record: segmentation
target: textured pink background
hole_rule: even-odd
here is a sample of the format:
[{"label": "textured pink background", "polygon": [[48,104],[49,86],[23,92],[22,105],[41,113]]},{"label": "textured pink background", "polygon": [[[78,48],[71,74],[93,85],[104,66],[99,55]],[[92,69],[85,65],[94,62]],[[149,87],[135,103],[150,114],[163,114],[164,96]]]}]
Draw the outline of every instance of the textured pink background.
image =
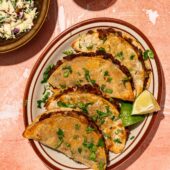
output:
[{"label": "textured pink background", "polygon": [[[22,106],[22,100],[26,83],[31,70],[34,64],[48,43],[63,30],[74,24],[86,19],[97,17],[111,17],[124,20],[132,24],[141,30],[149,39],[156,50],[162,65],[165,77],[166,88],[166,96],[165,105],[162,106],[163,114],[159,116],[161,121],[152,141],[150,137],[140,148],[140,152],[143,152],[138,159],[131,164],[127,169],[130,170],[153,170],[170,170],[170,89],[170,62],[170,0],[120,0],[115,0],[111,1],[107,0],[98,1],[97,6],[94,1],[84,0],[84,2],[80,0],[52,0],[52,2],[47,20],[39,33],[29,44],[14,52],[7,54],[0,55],[0,134],[0,170],[45,170],[47,169],[40,159],[36,155],[27,140],[23,139],[22,134],[24,128]],[[79,2],[84,7],[81,7],[75,2]]]}]

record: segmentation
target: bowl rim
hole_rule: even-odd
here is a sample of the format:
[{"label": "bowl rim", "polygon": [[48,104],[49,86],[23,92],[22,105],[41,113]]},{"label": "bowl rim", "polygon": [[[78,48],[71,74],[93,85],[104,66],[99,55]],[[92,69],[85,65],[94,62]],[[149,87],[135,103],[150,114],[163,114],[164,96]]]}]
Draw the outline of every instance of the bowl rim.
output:
[{"label": "bowl rim", "polygon": [[37,24],[36,22],[35,24],[31,29],[31,30],[18,40],[12,43],[8,43],[10,44],[0,46],[0,53],[5,53],[10,52],[16,50],[21,47],[23,46],[33,39],[37,34],[41,28],[44,23],[48,13],[50,2],[50,0],[42,0],[44,1],[40,3],[44,3],[42,5],[42,10],[41,8],[40,14],[37,20]]}]

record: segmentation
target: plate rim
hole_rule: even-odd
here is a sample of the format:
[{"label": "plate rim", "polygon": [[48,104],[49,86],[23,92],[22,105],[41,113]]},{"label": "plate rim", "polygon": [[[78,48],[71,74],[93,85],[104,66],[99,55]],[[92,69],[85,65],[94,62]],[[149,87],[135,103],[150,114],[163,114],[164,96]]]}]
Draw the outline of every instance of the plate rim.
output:
[{"label": "plate rim", "polygon": [[[162,93],[163,89],[163,74],[161,65],[157,54],[154,48],[149,40],[138,28],[131,24],[125,21],[119,19],[104,17],[100,17],[98,18],[94,18],[85,20],[78,23],[68,28],[53,39],[40,55],[33,67],[29,77],[27,81],[24,93],[23,102],[23,112],[24,122],[25,128],[28,124],[27,115],[27,105],[26,103],[29,93],[30,86],[32,82],[32,79],[39,65],[39,64],[44,58],[53,45],[59,40],[72,31],[78,28],[92,23],[103,22],[112,22],[120,24],[130,28],[131,29],[137,33],[142,37],[149,47],[154,53],[154,58],[157,69],[158,75],[158,81],[159,85],[158,92],[158,102],[161,106],[161,102],[163,97]],[[147,137],[158,117],[158,114],[162,113],[160,111],[154,113],[148,127],[139,141],[136,145],[127,155],[117,162],[109,167],[109,169],[117,168],[119,166],[125,162],[136,153],[138,148],[142,145],[143,142]],[[32,140],[29,140],[30,143],[35,152],[44,163],[48,166],[53,169],[59,170],[59,168],[52,164],[47,160],[46,160],[35,145]]]}]

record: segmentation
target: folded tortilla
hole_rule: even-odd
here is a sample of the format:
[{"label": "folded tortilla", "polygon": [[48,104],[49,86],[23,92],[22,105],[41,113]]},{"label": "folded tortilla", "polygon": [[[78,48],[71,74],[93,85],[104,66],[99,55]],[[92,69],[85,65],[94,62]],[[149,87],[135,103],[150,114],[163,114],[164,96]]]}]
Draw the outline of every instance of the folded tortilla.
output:
[{"label": "folded tortilla", "polygon": [[73,111],[53,111],[44,113],[37,117],[33,123],[27,127],[23,134],[24,138],[31,139],[38,141],[47,146],[51,148],[64,154],[74,160],[83,164],[92,169],[97,170],[102,170],[106,169],[107,161],[107,153],[103,139],[102,135],[95,125],[91,122],[84,116],[77,112]]},{"label": "folded tortilla", "polygon": [[82,53],[84,54],[79,54],[70,56],[66,57],[64,61],[59,65],[49,78],[48,82],[53,88],[57,90],[61,93],[65,90],[69,88],[72,88],[78,86],[90,85],[93,86],[98,87],[102,93],[103,96],[107,98],[115,98],[128,101],[133,101],[134,99],[134,95],[131,82],[132,79],[129,74],[127,76],[125,67],[122,68],[117,62],[110,59],[109,58],[105,59],[103,55],[98,55],[94,53],[88,54],[90,55],[86,54]]},{"label": "folded tortilla", "polygon": [[70,108],[76,110],[81,111],[86,115],[92,120],[94,121],[101,131],[105,139],[105,141],[107,149],[115,153],[121,153],[125,147],[127,135],[126,137],[126,131],[119,116],[119,112],[115,106],[105,99],[97,95],[85,92],[77,91],[75,92],[70,92],[63,94],[59,96],[54,96],[50,98],[46,104],[46,109],[49,110],[64,108]]}]

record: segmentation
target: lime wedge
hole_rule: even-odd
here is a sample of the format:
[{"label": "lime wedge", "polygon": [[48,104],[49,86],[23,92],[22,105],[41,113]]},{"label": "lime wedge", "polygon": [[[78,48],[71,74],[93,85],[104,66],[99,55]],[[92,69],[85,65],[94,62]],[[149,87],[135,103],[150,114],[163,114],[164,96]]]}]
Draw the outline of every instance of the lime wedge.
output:
[{"label": "lime wedge", "polygon": [[153,94],[146,90],[144,90],[136,99],[133,105],[133,109],[131,115],[141,115],[156,112],[154,111],[159,111],[160,109],[160,107],[153,95]]}]

